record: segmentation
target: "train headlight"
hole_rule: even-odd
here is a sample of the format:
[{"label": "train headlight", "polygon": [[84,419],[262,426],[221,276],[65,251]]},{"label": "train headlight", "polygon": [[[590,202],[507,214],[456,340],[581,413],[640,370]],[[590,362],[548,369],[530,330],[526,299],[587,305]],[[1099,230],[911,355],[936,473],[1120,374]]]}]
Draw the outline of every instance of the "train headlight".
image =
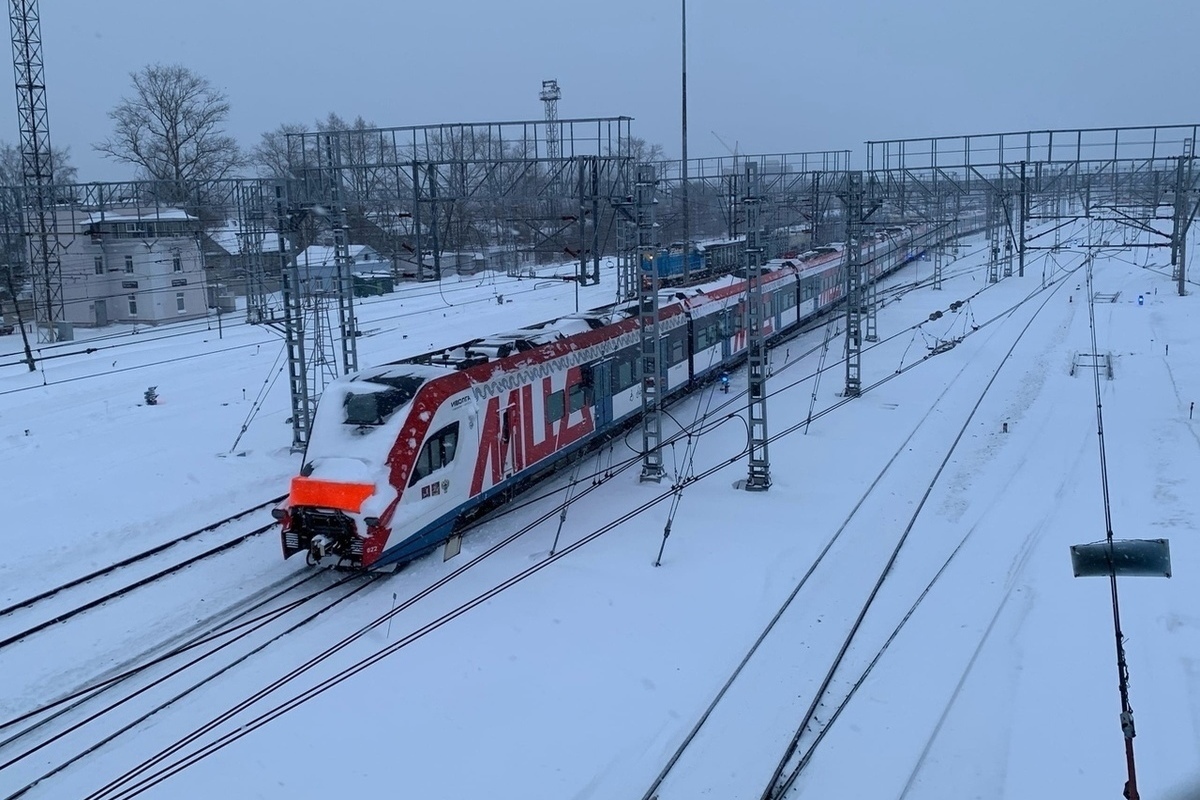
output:
[{"label": "train headlight", "polygon": [[282,508],[274,508],[271,513],[274,519],[281,521],[287,517],[287,511]]},{"label": "train headlight", "polygon": [[364,517],[363,522],[370,528],[378,527],[380,523],[379,517]]}]

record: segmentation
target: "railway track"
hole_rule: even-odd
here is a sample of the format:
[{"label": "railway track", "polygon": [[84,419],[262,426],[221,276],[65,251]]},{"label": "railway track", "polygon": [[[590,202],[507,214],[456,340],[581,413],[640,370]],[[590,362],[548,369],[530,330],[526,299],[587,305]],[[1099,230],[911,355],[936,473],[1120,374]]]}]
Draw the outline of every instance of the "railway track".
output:
[{"label": "railway track", "polygon": [[[555,516],[577,498],[591,492],[614,476],[640,463],[640,455],[618,464],[600,465],[594,474],[582,477],[583,488],[575,498],[564,499],[563,504],[550,509],[427,586],[417,587],[399,603],[321,652],[223,711],[87,796],[96,799],[133,797],[186,768],[382,659],[416,641],[541,570],[566,557],[629,520],[671,498],[672,490],[666,491],[559,550],[435,618],[413,628],[402,627],[397,638],[376,651],[333,675],[324,674],[314,683],[303,678],[379,626],[384,625],[483,560]],[[719,409],[713,409],[714,418],[699,421],[695,427],[701,429],[722,424],[730,416]],[[723,463],[688,481],[693,482],[718,473],[727,465]],[[667,441],[702,434],[702,430],[687,429]],[[506,505],[500,515],[527,504],[523,502]],[[737,402],[736,397],[730,397],[724,405]]]},{"label": "railway track", "polygon": [[379,573],[340,573],[326,570],[292,573],[199,630],[192,631],[185,641],[112,674],[0,723],[0,795],[5,800],[14,800],[142,726],[147,720],[226,676],[269,647],[385,577]]},{"label": "railway track", "polygon": [[[939,569],[883,643],[860,635],[865,617],[875,604],[929,496],[985,397],[1011,354],[1053,294],[1052,290],[1036,307],[1015,338],[1007,354],[995,364],[960,427],[945,431],[945,421],[931,417],[970,366],[966,363],[879,473],[808,569],[643,795],[643,800],[667,800],[688,795],[676,782],[692,758],[721,758],[710,742],[703,741],[713,726],[727,722],[734,706],[746,711],[747,697],[767,708],[772,700],[754,688],[756,674],[782,659],[795,658],[795,639],[785,646],[786,631],[821,631],[819,645],[828,658],[828,666],[821,677],[800,687],[799,695],[809,700],[788,741],[758,797],[769,800],[787,797],[831,726],[941,573]],[[905,525],[901,519],[891,529],[900,531],[882,564],[862,556],[879,548],[878,536],[867,541],[865,520],[888,519],[882,496],[922,497]],[[793,601],[807,588],[814,592],[830,580],[857,580],[855,591],[865,598],[857,609],[841,609],[822,618],[817,610],[798,607]],[[939,426],[933,434],[944,442],[942,463],[923,486],[904,456],[919,431]],[[831,621],[844,635],[839,642],[829,634]],[[796,663],[794,670],[801,674],[812,667]],[[863,390],[868,391],[896,376],[891,376]],[[864,583],[859,572],[875,577]],[[823,412],[840,406],[844,399]],[[921,435],[928,442],[929,430]]]},{"label": "railway track", "polygon": [[[137,589],[163,579],[202,561],[232,549],[269,530],[276,524],[269,516],[269,509],[282,500],[282,496],[255,506],[84,575],[21,600],[0,609],[0,650],[46,629],[129,594]],[[257,514],[267,520],[247,531],[241,530],[230,537],[228,529]]]},{"label": "railway track", "polygon": [[[122,734],[132,729],[153,714],[167,707],[182,697],[198,689],[259,651],[272,642],[312,620],[329,608],[361,590],[378,577],[370,575],[357,576],[362,579],[360,586],[313,612],[297,623],[293,623],[277,635],[268,638],[266,642],[253,646],[250,651],[227,666],[220,667],[212,674],[186,687],[184,691],[169,698],[163,703],[142,714],[113,733],[102,736],[99,740],[80,749],[67,759],[63,761],[50,772],[35,777],[15,794],[7,795],[7,799],[20,797],[40,782],[77,762]],[[32,756],[34,752],[47,748],[58,746],[58,742],[80,728],[72,724],[69,729],[58,733],[50,733],[45,725],[42,729],[48,731],[39,735],[41,738],[29,750],[18,752],[18,758],[11,760],[3,760],[5,755],[4,748],[22,741],[28,742],[31,731],[23,730],[20,735],[9,739],[0,739],[0,769],[13,765]],[[138,688],[132,695],[117,695],[115,700],[108,700],[109,704],[102,711],[91,712],[83,724],[87,724],[105,717],[118,707],[131,703],[134,697],[140,697],[147,689]],[[65,717],[69,713],[73,720],[79,713],[83,713],[78,705],[73,705],[67,710],[53,711],[44,708],[38,713],[57,714]],[[190,668],[204,660],[209,656],[201,656],[172,671],[172,676]],[[375,621],[370,627],[376,626],[404,608],[402,607]],[[140,667],[137,671],[141,673],[152,667],[157,668],[164,663],[157,660],[146,667]],[[81,702],[92,703],[92,696],[77,699]],[[30,721],[42,726],[42,720],[35,720],[31,717],[26,717]],[[11,723],[0,723],[0,735],[7,726]],[[423,635],[426,629],[421,629],[414,635]],[[506,586],[499,586],[496,591],[502,590]],[[205,636],[218,636],[216,632]],[[594,535],[599,535],[603,531],[599,531]],[[111,787],[105,787],[102,792]],[[292,607],[290,601],[287,606]],[[410,639],[406,636],[405,641]]]}]

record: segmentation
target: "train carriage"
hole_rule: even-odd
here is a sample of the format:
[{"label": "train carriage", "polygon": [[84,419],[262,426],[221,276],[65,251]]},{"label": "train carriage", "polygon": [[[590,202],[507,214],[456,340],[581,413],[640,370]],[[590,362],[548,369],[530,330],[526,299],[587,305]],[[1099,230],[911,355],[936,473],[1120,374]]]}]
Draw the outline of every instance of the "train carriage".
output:
[{"label": "train carriage", "polygon": [[[285,558],[304,551],[310,564],[332,557],[344,565],[366,569],[409,560],[445,541],[458,527],[566,457],[630,423],[641,412],[640,333],[636,307],[625,304],[569,315],[532,327],[470,341],[449,349],[361,371],[330,383],[318,405],[302,469],[292,481],[288,498],[277,508]],[[697,287],[664,290],[660,298],[660,355],[665,381],[659,395],[670,399],[729,369],[745,355],[747,343],[746,279],[729,276]],[[835,305],[842,298],[844,247],[832,246],[768,265],[761,279],[763,333],[769,338],[783,335],[807,319]],[[861,245],[877,277],[905,263],[914,231]]]}]

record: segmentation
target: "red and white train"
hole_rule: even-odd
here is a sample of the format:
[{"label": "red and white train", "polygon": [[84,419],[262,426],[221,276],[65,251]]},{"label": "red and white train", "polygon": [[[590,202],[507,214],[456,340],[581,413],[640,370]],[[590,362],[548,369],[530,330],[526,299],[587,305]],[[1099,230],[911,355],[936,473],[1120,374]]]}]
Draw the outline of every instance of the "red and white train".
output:
[{"label": "red and white train", "polygon": [[[502,493],[536,477],[560,460],[630,423],[641,412],[641,388],[638,375],[639,327],[635,302],[575,313],[531,327],[469,341],[450,349],[355,372],[328,385],[316,411],[301,474],[292,479],[289,496],[277,509],[285,558],[304,551],[312,564],[331,556],[343,565],[365,568],[407,561],[443,542]],[[684,394],[744,358],[746,346],[746,280],[731,276],[695,288],[663,290],[660,316],[661,358],[665,374],[664,398]],[[766,336],[777,339],[842,299],[844,250],[834,245],[766,266],[762,280],[763,325]],[[930,234],[921,228],[893,228],[862,245],[871,280],[921,255]]]}]

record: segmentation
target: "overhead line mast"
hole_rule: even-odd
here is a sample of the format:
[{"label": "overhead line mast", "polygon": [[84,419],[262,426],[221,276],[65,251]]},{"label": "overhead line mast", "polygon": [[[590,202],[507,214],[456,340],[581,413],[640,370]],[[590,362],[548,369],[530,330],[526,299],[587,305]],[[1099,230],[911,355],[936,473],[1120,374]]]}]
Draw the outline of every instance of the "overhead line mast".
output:
[{"label": "overhead line mast", "polygon": [[747,341],[748,385],[748,477],[743,487],[746,491],[767,491],[771,485],[767,425],[767,371],[768,367],[763,319],[765,314],[762,286],[763,247],[761,241],[760,209],[762,200],[760,182],[756,163],[750,161],[746,166],[746,196],[744,200],[747,227],[745,252],[747,279],[745,300]]},{"label": "overhead line mast", "polygon": [[61,272],[53,197],[54,176],[41,45],[40,22],[37,0],[10,0],[10,19],[22,165],[22,183],[25,193],[30,259],[34,282],[35,312],[40,340],[48,342],[56,341],[60,333],[56,324],[64,319]]}]

